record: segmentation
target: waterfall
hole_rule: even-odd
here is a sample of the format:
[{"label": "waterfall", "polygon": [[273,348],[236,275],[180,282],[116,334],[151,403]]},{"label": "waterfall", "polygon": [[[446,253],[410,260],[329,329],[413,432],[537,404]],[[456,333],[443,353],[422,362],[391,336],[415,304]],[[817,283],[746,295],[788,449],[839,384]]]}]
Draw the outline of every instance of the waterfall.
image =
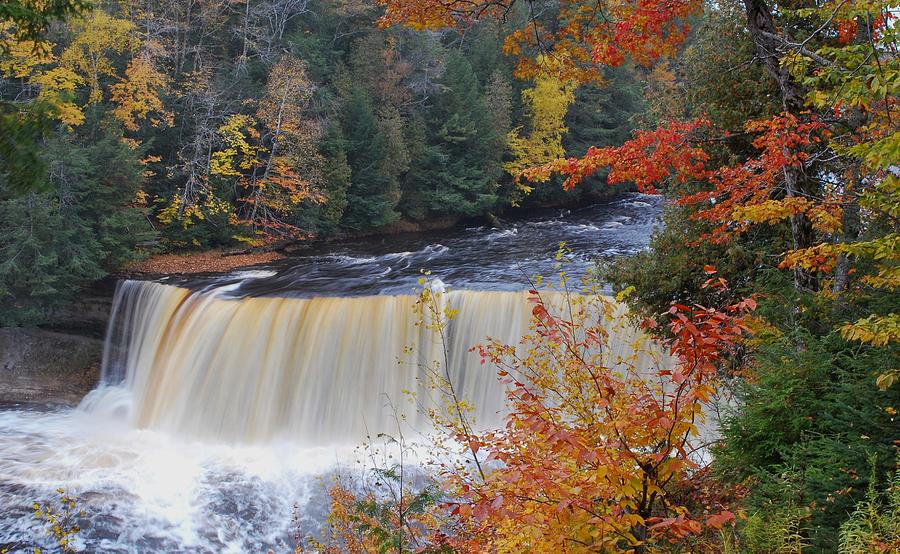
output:
[{"label": "waterfall", "polygon": [[[296,298],[272,297],[231,298],[215,291],[201,292],[147,281],[124,281],[117,288],[104,354],[101,386],[84,400],[82,409],[113,414],[123,412],[133,426],[162,430],[203,440],[256,443],[280,438],[317,445],[355,442],[368,435],[395,430],[397,412],[405,414],[407,424],[424,431],[428,423],[407,398],[413,392],[417,405],[426,407],[440,401],[429,382],[426,369],[434,360],[446,365],[458,394],[474,405],[473,419],[480,428],[502,424],[505,397],[495,369],[469,350],[489,337],[513,345],[530,330],[531,310],[527,292],[453,290],[440,297],[460,312],[447,325],[443,341],[424,325],[416,325],[419,318],[413,309],[416,295]],[[614,325],[609,330],[608,361],[613,365],[618,357],[631,356],[642,334],[628,326]],[[647,367],[660,363],[657,356],[641,352],[636,365]]]}]

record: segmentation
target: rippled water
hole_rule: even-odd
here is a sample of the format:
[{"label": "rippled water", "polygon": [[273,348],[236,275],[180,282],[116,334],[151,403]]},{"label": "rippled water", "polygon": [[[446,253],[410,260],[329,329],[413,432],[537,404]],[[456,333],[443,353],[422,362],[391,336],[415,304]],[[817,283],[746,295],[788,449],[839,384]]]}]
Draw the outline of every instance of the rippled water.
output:
[{"label": "rippled water", "polygon": [[433,276],[455,288],[482,290],[519,290],[526,287],[530,278],[537,274],[548,276],[554,272],[554,257],[562,241],[572,250],[572,263],[566,266],[569,273],[582,273],[596,261],[634,253],[646,247],[662,208],[662,197],[633,193],[612,202],[574,210],[546,210],[525,221],[512,222],[502,230],[482,226],[432,233],[403,235],[317,246],[302,254],[247,272],[197,280],[174,277],[169,282],[197,287],[233,285],[233,295],[286,295],[291,296],[407,294],[414,290],[423,269],[431,271]]},{"label": "rippled water", "polygon": [[[277,439],[264,444],[247,445],[200,442],[158,431],[135,428],[127,417],[132,400],[123,389],[121,402],[107,402],[105,410],[0,407],[0,546],[16,551],[50,544],[32,516],[32,503],[55,498],[57,487],[79,497],[79,507],[85,511],[77,544],[84,552],[292,552],[294,532],[314,532],[327,511],[324,490],[337,467],[349,472],[355,457],[352,445],[320,447]],[[228,274],[167,281],[197,289],[215,288],[222,296],[347,296],[411,293],[423,268],[455,289],[515,290],[525,288],[531,275],[553,273],[555,253],[563,240],[573,250],[570,274],[588,269],[594,261],[644,249],[662,206],[659,198],[631,194],[615,202],[573,211],[549,211],[499,229],[476,227],[451,231],[316,246],[300,255],[273,264]]]}]

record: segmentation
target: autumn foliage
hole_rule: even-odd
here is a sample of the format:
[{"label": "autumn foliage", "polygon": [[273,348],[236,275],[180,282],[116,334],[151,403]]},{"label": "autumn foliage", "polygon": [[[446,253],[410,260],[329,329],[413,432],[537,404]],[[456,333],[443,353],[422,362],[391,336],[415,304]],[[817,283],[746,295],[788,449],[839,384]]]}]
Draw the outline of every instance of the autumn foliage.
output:
[{"label": "autumn foliage", "polygon": [[709,183],[709,189],[679,197],[678,203],[698,207],[693,218],[711,223],[713,229],[699,239],[722,242],[746,230],[753,224],[777,222],[799,214],[809,217],[822,232],[833,233],[840,227],[839,198],[833,197],[823,202],[814,202],[808,198],[785,195],[778,190],[786,168],[802,168],[809,155],[808,148],[825,140],[828,130],[814,118],[804,123],[786,112],[766,121],[749,121],[744,132],[755,137],[751,144],[760,151],[760,155],[734,166],[708,167],[709,155],[702,146],[711,131],[709,121],[672,122],[651,131],[638,131],[633,139],[620,147],[592,148],[584,157],[559,160],[526,170],[523,175],[530,179],[541,179],[554,172],[566,175],[563,187],[575,187],[581,180],[602,168],[609,168],[609,183],[634,182],[641,191],[653,193],[668,182],[688,183],[692,181]]},{"label": "autumn foliage", "polygon": [[[672,341],[649,374],[637,371],[637,358],[652,354],[653,344],[641,344],[639,353],[614,365],[604,325],[615,308],[601,297],[572,298],[572,312],[554,313],[534,291],[535,333],[523,338],[524,356],[515,347],[492,342],[480,348],[482,357],[501,368],[499,376],[509,384],[509,415],[505,429],[486,433],[470,443],[474,452],[484,452],[484,461],[500,463],[481,480],[474,475],[451,475],[451,482],[464,500],[454,507],[454,513],[471,525],[473,539],[463,550],[508,552],[535,551],[643,551],[651,544],[672,543],[709,525],[719,527],[735,517],[712,506],[687,507],[671,500],[672,487],[695,472],[702,464],[704,407],[716,394],[719,364],[746,330],[741,317],[755,305],[750,299],[720,311],[698,306],[673,306]],[[590,316],[597,313],[606,314],[597,321]]]},{"label": "autumn foliage", "polygon": [[[575,1],[559,2],[557,19],[562,25],[552,26],[538,18],[537,7],[514,0],[461,2],[445,2],[441,0],[381,0],[387,11],[381,22],[386,25],[400,23],[416,29],[462,28],[480,19],[493,18],[505,20],[513,16],[518,9],[526,10],[529,24],[508,34],[504,44],[505,53],[519,58],[519,77],[532,77],[546,70],[548,66],[566,78],[584,81],[596,79],[602,66],[618,66],[630,59],[642,64],[649,64],[663,57],[674,54],[687,35],[689,28],[685,18],[700,12],[701,2],[694,0],[674,0],[663,2],[648,0],[619,2],[586,3]],[[545,54],[544,60],[529,56],[536,48]]]},{"label": "autumn foliage", "polygon": [[[722,309],[677,305],[670,310],[672,340],[661,344],[637,332],[625,349],[609,340],[611,333],[625,334],[620,305],[593,292],[551,298],[533,289],[532,332],[515,345],[491,341],[476,348],[487,368],[494,367],[508,388],[508,414],[504,428],[479,431],[466,419],[465,400],[454,396],[452,383],[442,382],[442,390],[448,391],[446,408],[431,413],[438,432],[452,440],[436,442],[459,457],[457,462],[435,461],[445,499],[433,502],[427,519],[418,518],[418,535],[406,537],[411,550],[436,551],[439,545],[457,552],[546,552],[647,551],[652,545],[678,545],[682,540],[733,522],[735,515],[712,496],[686,505],[674,492],[701,476],[708,461],[705,407],[715,400],[723,363],[748,330],[743,318],[757,306],[751,298]],[[372,496],[361,499],[342,486],[333,488],[332,531],[335,544],[360,544],[360,524],[367,520],[369,528],[391,527],[390,521],[372,522]],[[439,331],[454,311],[443,308],[441,294],[428,291],[423,296],[433,330]],[[710,266],[708,287],[727,286]]]},{"label": "autumn foliage", "polygon": [[689,179],[703,177],[707,171],[704,163],[708,158],[706,153],[692,144],[692,138],[705,123],[701,121],[674,122],[650,131],[637,131],[634,138],[621,146],[602,148],[591,147],[583,157],[554,160],[548,164],[527,168],[522,175],[529,180],[544,180],[556,172],[567,176],[562,187],[569,188],[575,187],[585,178],[604,168],[609,168],[608,183],[613,184],[633,181],[642,192],[657,192],[656,186],[671,178],[684,182]]}]

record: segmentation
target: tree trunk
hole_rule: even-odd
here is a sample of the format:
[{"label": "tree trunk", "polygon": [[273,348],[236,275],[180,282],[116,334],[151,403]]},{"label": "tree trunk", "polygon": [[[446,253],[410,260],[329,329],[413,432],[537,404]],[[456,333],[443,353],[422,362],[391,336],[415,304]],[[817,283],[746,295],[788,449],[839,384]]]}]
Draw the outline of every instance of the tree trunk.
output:
[{"label": "tree trunk", "polygon": [[[832,287],[834,298],[832,313],[833,318],[839,318],[848,306],[847,301],[844,294],[849,281],[851,265],[849,255],[841,252],[837,259]],[[858,201],[854,198],[844,205],[842,217],[842,233],[838,242],[851,242],[859,238],[861,223],[860,207]],[[860,186],[862,181],[859,166],[853,167],[854,183],[853,193],[855,193],[856,187]]]},{"label": "tree trunk", "polygon": [[[798,117],[804,109],[806,89],[792,77],[787,67],[783,66],[780,59],[779,49],[782,44],[778,39],[777,32],[771,10],[763,0],[744,0],[749,30],[755,46],[758,57],[767,71],[774,79],[779,86],[784,111]],[[815,244],[815,233],[809,220],[803,213],[790,218],[793,248],[798,249],[806,248]],[[787,167],[784,172],[785,194],[789,197],[808,196],[811,191],[811,184],[800,167]],[[816,274],[797,268],[794,272],[794,283],[798,289],[816,291],[818,286]]]}]

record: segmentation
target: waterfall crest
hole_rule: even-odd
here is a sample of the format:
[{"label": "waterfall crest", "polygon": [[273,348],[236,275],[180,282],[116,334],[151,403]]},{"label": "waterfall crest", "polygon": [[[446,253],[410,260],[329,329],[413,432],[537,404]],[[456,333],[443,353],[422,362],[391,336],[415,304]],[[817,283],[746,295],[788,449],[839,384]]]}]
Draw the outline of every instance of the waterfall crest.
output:
[{"label": "waterfall crest", "polygon": [[[281,438],[318,445],[355,442],[366,436],[396,429],[395,409],[405,414],[411,427],[425,431],[426,421],[406,399],[407,391],[414,392],[418,404],[426,406],[439,400],[428,383],[425,366],[444,357],[441,339],[422,325],[417,325],[413,295],[349,297],[285,298],[260,297],[233,299],[212,292],[198,293],[182,288],[146,281],[123,281],[117,289],[104,354],[102,384],[81,403],[84,410],[113,412],[124,407],[131,424],[143,428],[152,428],[201,439],[254,443]],[[448,324],[445,335],[447,366],[458,393],[475,406],[473,416],[479,428],[502,424],[504,391],[493,368],[469,349],[489,337],[513,345],[530,330],[531,312],[527,292],[475,291],[458,290],[441,296],[460,312]],[[629,326],[611,325],[607,357],[614,366],[617,357],[631,356],[642,335]],[[641,352],[636,363],[639,370],[661,363],[659,357]]]}]

